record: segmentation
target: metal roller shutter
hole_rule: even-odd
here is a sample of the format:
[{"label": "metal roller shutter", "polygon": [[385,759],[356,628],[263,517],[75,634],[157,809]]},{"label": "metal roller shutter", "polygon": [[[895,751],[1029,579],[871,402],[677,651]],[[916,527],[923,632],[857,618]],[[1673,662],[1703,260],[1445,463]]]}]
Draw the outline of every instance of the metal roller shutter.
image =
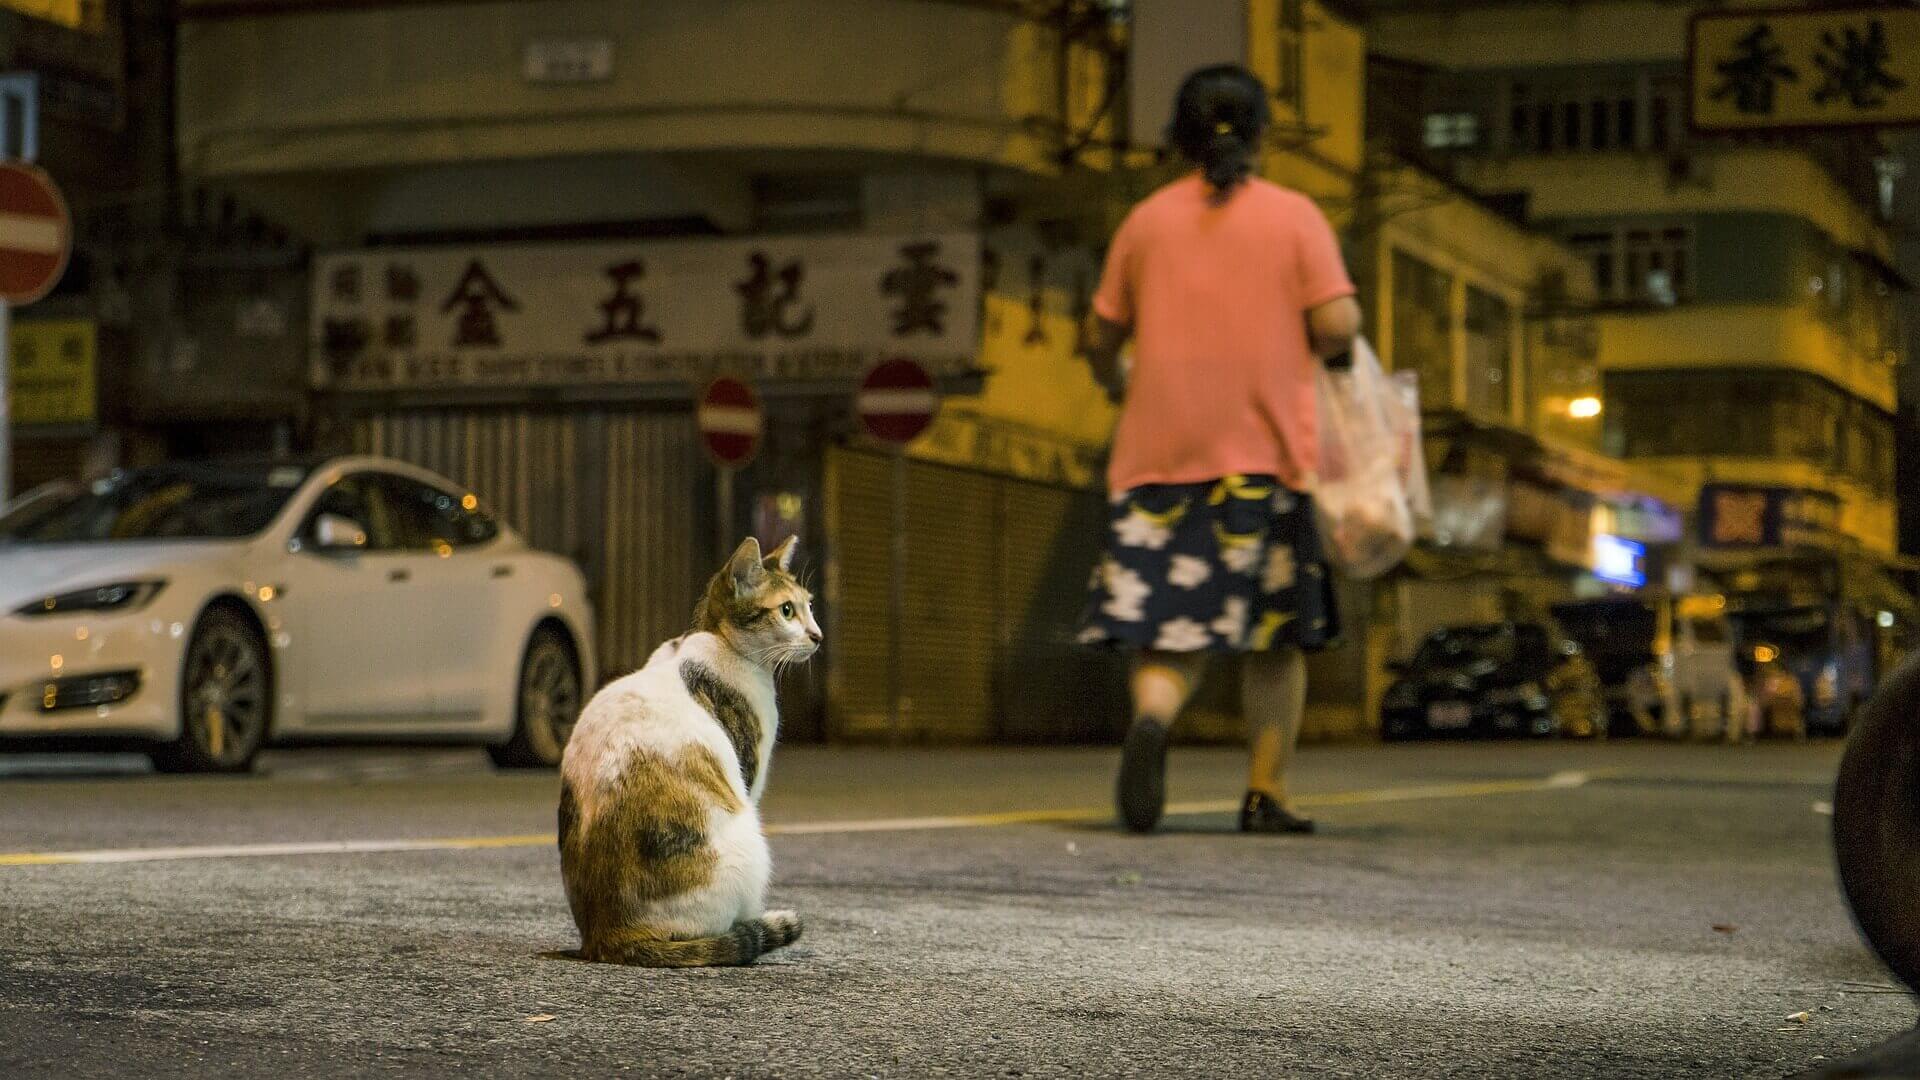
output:
[{"label": "metal roller shutter", "polygon": [[999,537],[1004,596],[996,684],[1000,737],[1010,741],[1047,742],[1111,741],[1123,728],[1128,712],[1124,660],[1117,654],[1080,645],[1076,639],[1087,596],[1086,583],[1102,549],[1107,516],[1100,496],[1094,493],[1005,479],[999,481],[1001,502]]},{"label": "metal roller shutter", "polygon": [[408,410],[362,416],[353,429],[356,451],[410,461],[469,486],[535,547],[569,556],[583,567],[596,608],[599,667],[605,679],[639,667],[655,645],[685,630],[697,586],[693,555],[696,456],[694,424],[685,411],[583,410],[564,412],[507,408]]},{"label": "metal roller shutter", "polygon": [[[1097,495],[927,463],[909,462],[901,737],[915,741],[1062,741],[1107,737],[1124,713],[1124,683],[1117,660],[1074,643],[1087,575],[1098,550],[1103,515]],[[828,530],[832,553],[830,609],[832,731],[838,737],[863,741],[892,735],[887,683],[892,463],[885,454],[835,448],[828,455]]]}]

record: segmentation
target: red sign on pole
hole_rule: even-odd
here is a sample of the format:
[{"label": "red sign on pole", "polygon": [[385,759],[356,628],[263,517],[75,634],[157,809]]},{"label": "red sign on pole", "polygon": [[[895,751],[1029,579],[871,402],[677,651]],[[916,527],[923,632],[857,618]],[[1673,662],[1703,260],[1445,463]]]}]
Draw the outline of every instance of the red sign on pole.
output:
[{"label": "red sign on pole", "polygon": [[720,377],[710,383],[702,394],[697,409],[697,423],[708,451],[717,464],[727,467],[740,467],[754,456],[764,430],[764,413],[757,395],[745,382],[729,377]]},{"label": "red sign on pole", "polygon": [[64,199],[49,175],[35,166],[19,162],[0,162],[0,303],[28,304],[46,295],[57,284],[67,264],[72,240],[71,219]]},{"label": "red sign on pole", "polygon": [[880,363],[865,376],[856,397],[856,406],[859,417],[866,430],[878,440],[904,444],[915,438],[930,425],[938,402],[932,377],[921,365],[909,359],[899,358]]}]

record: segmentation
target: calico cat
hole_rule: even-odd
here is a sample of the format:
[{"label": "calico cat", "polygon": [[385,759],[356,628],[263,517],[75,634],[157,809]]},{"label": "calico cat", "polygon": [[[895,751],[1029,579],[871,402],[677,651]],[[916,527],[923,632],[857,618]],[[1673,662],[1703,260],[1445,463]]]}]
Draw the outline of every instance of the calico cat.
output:
[{"label": "calico cat", "polygon": [[657,648],[643,668],[604,687],[587,705],[564,753],[558,820],[564,884],[586,960],[658,967],[741,965],[799,938],[802,922],[791,911],[763,911],[771,864],[757,811],[777,730],[775,675],[782,667],[809,659],[823,638],[811,610],[811,594],[789,573],[796,543],[790,538],[763,559],[758,542],[749,537],[710,582],[696,609],[692,631]]}]

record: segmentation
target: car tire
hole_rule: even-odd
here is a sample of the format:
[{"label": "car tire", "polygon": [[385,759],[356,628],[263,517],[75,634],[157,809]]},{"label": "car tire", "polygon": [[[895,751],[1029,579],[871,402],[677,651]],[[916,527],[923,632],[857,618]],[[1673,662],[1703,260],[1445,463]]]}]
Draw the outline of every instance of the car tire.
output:
[{"label": "car tire", "polygon": [[558,765],[582,706],[580,666],[569,636],[550,626],[535,630],[524,651],[515,693],[515,729],[509,741],[487,748],[495,765],[507,768],[550,768]]},{"label": "car tire", "polygon": [[1920,655],[1902,665],[1867,705],[1848,741],[1839,770],[1833,802],[1833,839],[1841,885],[1860,931],[1887,967],[1909,987],[1920,987],[1920,815],[1914,812],[1920,805]]},{"label": "car tire", "polygon": [[181,733],[175,740],[154,748],[148,753],[157,771],[171,773],[248,773],[271,730],[273,710],[273,674],[268,646],[256,623],[233,607],[222,605],[210,608],[194,626],[182,658],[179,702]]}]

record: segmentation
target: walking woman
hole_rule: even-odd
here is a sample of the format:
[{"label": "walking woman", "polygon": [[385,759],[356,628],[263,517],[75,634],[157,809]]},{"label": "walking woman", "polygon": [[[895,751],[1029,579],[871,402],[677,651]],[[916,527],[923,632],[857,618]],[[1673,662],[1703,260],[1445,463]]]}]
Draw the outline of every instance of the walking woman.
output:
[{"label": "walking woman", "polygon": [[[1334,596],[1308,493],[1316,471],[1316,359],[1341,364],[1359,327],[1361,314],[1330,225],[1310,198],[1251,175],[1268,115],[1265,90],[1253,74],[1235,65],[1194,71],[1178,93],[1170,141],[1196,168],[1135,205],[1113,239],[1096,297],[1089,355],[1096,375],[1122,405],[1108,475],[1112,514],[1107,552],[1096,572],[1084,640],[1126,648],[1135,655],[1131,678],[1134,718],[1123,749],[1116,796],[1122,821],[1133,831],[1150,832],[1162,817],[1168,729],[1195,689],[1209,653],[1242,653],[1242,699],[1251,731],[1251,762],[1239,823],[1242,831],[1307,833],[1314,828],[1288,801],[1287,774],[1305,706],[1304,651],[1327,647],[1338,633]],[[1119,348],[1130,335],[1135,340],[1130,371],[1120,371]]]}]

